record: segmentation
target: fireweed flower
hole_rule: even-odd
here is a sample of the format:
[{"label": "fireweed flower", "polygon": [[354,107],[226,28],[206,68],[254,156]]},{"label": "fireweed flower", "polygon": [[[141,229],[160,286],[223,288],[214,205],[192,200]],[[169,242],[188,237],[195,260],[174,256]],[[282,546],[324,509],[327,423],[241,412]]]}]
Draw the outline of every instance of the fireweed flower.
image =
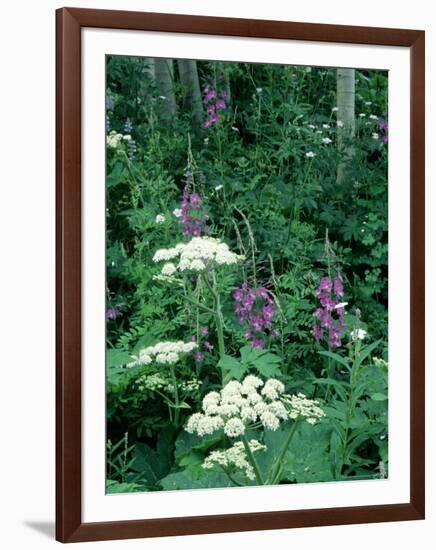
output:
[{"label": "fireweed flower", "polygon": [[380,118],[378,122],[378,126],[381,133],[381,137],[384,144],[388,142],[388,123],[385,119],[381,118]]},{"label": "fireweed flower", "polygon": [[137,356],[133,356],[134,361],[128,364],[127,367],[131,367],[156,363],[164,365],[178,363],[183,355],[190,353],[197,348],[197,344],[194,342],[190,342],[186,343],[182,341],[177,341],[175,342],[169,341],[167,342],[160,342],[152,346],[142,349]]},{"label": "fireweed flower", "polygon": [[116,304],[116,305],[107,309],[106,314],[106,320],[114,320],[120,316],[122,315],[121,310],[121,304]]},{"label": "fireweed flower", "polygon": [[[182,197],[181,209],[177,209],[173,212],[179,219],[182,224],[184,234],[196,236],[198,237],[207,232],[207,228],[206,224],[208,217],[203,208],[203,200],[198,193],[188,191],[188,186],[185,186]],[[192,175],[187,172],[186,177],[188,178]]]},{"label": "fireweed flower", "polygon": [[314,314],[315,320],[312,327],[312,333],[316,341],[327,340],[331,348],[336,348],[341,346],[341,339],[345,330],[345,324],[343,319],[347,302],[339,301],[344,295],[342,275],[338,272],[333,281],[328,277],[323,277],[320,282],[316,292],[321,307],[317,308]]},{"label": "fireweed flower", "polygon": [[250,288],[245,281],[241,286],[234,289],[232,294],[235,301],[234,311],[241,325],[246,325],[245,337],[250,340],[253,348],[261,349],[265,346],[265,342],[264,338],[273,333],[272,326],[276,310],[273,299],[268,291],[265,287]]},{"label": "fireweed flower", "polygon": [[231,252],[227,244],[218,239],[210,237],[204,236],[202,237],[194,237],[187,243],[180,243],[172,248],[158,250],[153,257],[154,262],[178,259],[178,263],[173,263],[174,267],[180,272],[193,271],[198,273],[210,268],[218,267],[224,265],[234,265],[245,258],[242,256]]},{"label": "fireweed flower", "polygon": [[204,88],[203,103],[205,104],[206,110],[207,115],[204,124],[204,128],[210,128],[215,124],[219,122],[219,111],[225,110],[227,107],[226,101],[228,100],[228,94],[226,90],[222,89],[219,93],[213,88],[211,84],[207,84]]}]

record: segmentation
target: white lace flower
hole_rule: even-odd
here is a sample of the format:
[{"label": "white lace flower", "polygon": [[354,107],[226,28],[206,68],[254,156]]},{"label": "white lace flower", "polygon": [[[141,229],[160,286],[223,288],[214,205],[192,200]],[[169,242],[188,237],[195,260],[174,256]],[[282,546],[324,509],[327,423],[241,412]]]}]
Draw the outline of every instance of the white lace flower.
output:
[{"label": "white lace flower", "polygon": [[227,436],[232,438],[240,436],[245,433],[245,426],[241,419],[235,418],[230,418],[227,422],[224,427],[224,432]]},{"label": "white lace flower", "polygon": [[106,139],[106,142],[109,148],[115,149],[118,148],[120,144],[121,144],[123,139],[123,135],[113,130],[109,134]]},{"label": "white lace flower", "polygon": [[194,271],[200,272],[205,270],[206,268],[206,266],[204,262],[200,259],[194,259],[190,264],[190,269]]},{"label": "white lace flower", "polygon": [[157,250],[153,257],[153,261],[155,262],[171,260],[175,258],[179,255],[179,250],[178,252],[177,247],[173,247],[175,248],[163,249]]},{"label": "white lace flower", "polygon": [[180,243],[173,248],[158,250],[153,257],[153,261],[157,262],[160,261],[173,259],[179,256],[179,261],[176,269],[183,271],[190,270],[198,272],[204,271],[208,266],[232,265],[243,259],[243,256],[231,252],[227,244],[219,240],[206,236],[201,237],[195,237],[187,243]]},{"label": "white lace flower", "polygon": [[264,411],[260,416],[260,420],[262,424],[265,428],[270,430],[275,432],[278,428],[280,423],[279,420],[276,415],[269,411]]},{"label": "white lace flower", "polygon": [[[203,398],[202,407],[202,422],[206,422],[205,418],[209,418],[211,421],[217,418],[221,418],[220,428],[224,425],[224,432],[230,437],[237,437],[245,433],[247,427],[260,421],[266,429],[275,430],[279,427],[280,422],[289,419],[289,413],[281,401],[281,395],[284,390],[284,385],[278,380],[270,379],[264,384],[260,378],[249,374],[242,382],[232,380],[225,385],[220,392],[210,392]],[[202,423],[197,424],[198,417],[196,413],[192,421],[188,422],[187,430],[200,435],[205,431]]]},{"label": "white lace flower", "polygon": [[198,346],[195,342],[190,342],[186,343],[182,341],[173,342],[169,341],[167,342],[160,342],[152,346],[150,346],[141,350],[133,362],[128,365],[130,367],[149,364],[153,362],[153,361],[160,364],[174,364],[179,362],[181,354],[189,353]]},{"label": "white lace flower", "polygon": [[166,262],[162,268],[161,273],[161,274],[167,276],[172,276],[177,270],[175,266],[172,262]]},{"label": "white lace flower", "polygon": [[155,222],[158,224],[160,224],[164,223],[166,219],[164,215],[162,214],[158,214],[155,219]]},{"label": "white lace flower", "polygon": [[241,392],[242,394],[246,395],[257,389],[259,387],[263,386],[263,381],[259,378],[253,375],[249,375],[245,377],[245,378],[242,385]]},{"label": "white lace flower", "polygon": [[278,398],[280,394],[284,393],[284,387],[283,383],[278,380],[274,379],[268,379],[265,385],[261,391],[262,394],[272,401]]},{"label": "white lace flower", "polygon": [[318,401],[309,399],[302,393],[298,393],[297,395],[285,396],[283,398],[284,403],[288,410],[289,417],[293,419],[302,418],[306,420],[310,424],[314,424],[321,418],[325,416],[324,412],[318,405]]},{"label": "white lace flower", "polygon": [[[218,466],[219,468],[241,470],[248,479],[254,480],[255,476],[253,468],[248,461],[245,448],[242,442],[236,442],[233,446],[225,450],[216,450],[211,452],[205,460],[202,466],[205,469],[212,469]],[[266,446],[261,444],[258,440],[251,439],[248,444],[252,454],[266,450]]]},{"label": "white lace flower", "polygon": [[173,210],[173,215],[178,218],[180,218],[182,215],[182,209],[177,208]]}]

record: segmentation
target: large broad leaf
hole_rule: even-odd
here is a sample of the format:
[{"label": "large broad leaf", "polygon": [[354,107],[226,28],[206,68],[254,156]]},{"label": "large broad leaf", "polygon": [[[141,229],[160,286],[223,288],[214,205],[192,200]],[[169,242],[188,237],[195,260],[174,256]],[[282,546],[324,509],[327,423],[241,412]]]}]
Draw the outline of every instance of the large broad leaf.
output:
[{"label": "large broad leaf", "polygon": [[134,460],[132,467],[136,472],[141,473],[143,478],[151,485],[155,485],[161,478],[167,475],[170,469],[171,459],[170,442],[166,439],[167,435],[159,435],[160,442],[156,451],[144,443],[137,443],[134,452]]},{"label": "large broad leaf", "polygon": [[225,373],[224,380],[227,381],[231,379],[241,380],[244,375],[246,371],[246,366],[239,361],[235,358],[227,355],[222,356],[218,363],[218,367],[222,369]]},{"label": "large broad leaf", "polygon": [[141,485],[134,483],[120,483],[114,480],[107,480],[106,487],[106,492],[109,494],[113,494],[126,493],[137,492],[145,489]]},{"label": "large broad leaf", "polygon": [[112,170],[107,176],[106,180],[106,184],[108,189],[117,185],[121,182],[123,181],[125,174],[125,168],[122,163],[118,162],[114,165],[114,166]]},{"label": "large broad leaf", "polygon": [[125,365],[132,361],[132,357],[124,351],[115,349],[107,350],[107,379],[108,383],[115,386],[127,380],[130,376],[134,374],[134,369],[126,369]]},{"label": "large broad leaf", "polygon": [[220,432],[202,437],[195,434],[191,434],[185,431],[182,431],[177,438],[175,445],[175,457],[177,461],[187,455],[192,451],[199,450],[205,451],[212,446],[216,444],[221,440],[222,436]]},{"label": "large broad leaf", "polygon": [[[314,482],[332,479],[331,469],[328,451],[331,433],[331,427],[324,423],[320,423],[313,426],[303,421],[298,427],[292,439],[284,459],[281,481]],[[267,479],[273,465],[283,450],[289,432],[292,428],[292,424],[286,424],[274,432],[266,430],[264,440],[267,450],[256,454],[256,458],[264,478]]]},{"label": "large broad leaf", "polygon": [[229,487],[233,485],[229,478],[223,473],[223,474],[212,472],[205,472],[203,477],[196,479],[192,477],[188,471],[179,472],[170,474],[161,480],[160,483],[164,490],[176,490],[191,489],[208,488]]},{"label": "large broad leaf", "polygon": [[242,364],[245,368],[245,372],[251,369],[255,368],[262,377],[269,378],[281,374],[280,367],[281,358],[274,354],[265,350],[254,348],[254,349],[249,346],[244,346],[240,351]]}]

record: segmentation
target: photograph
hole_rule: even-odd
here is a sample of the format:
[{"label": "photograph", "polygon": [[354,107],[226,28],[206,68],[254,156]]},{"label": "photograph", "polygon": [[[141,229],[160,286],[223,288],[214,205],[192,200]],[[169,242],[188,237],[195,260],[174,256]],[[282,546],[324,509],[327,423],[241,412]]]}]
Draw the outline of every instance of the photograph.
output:
[{"label": "photograph", "polygon": [[106,493],[119,493],[381,479],[388,479],[388,71],[106,55],[106,404],[107,440]]}]

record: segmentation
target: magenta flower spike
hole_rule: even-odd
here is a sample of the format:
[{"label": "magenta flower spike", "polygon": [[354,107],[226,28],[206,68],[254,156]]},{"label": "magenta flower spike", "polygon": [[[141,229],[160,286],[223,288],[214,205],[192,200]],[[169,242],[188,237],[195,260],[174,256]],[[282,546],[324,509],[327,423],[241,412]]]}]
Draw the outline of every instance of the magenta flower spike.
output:
[{"label": "magenta flower spike", "polygon": [[248,287],[247,283],[243,283],[240,287],[234,288],[232,294],[235,301],[234,309],[237,319],[241,325],[246,325],[245,338],[250,341],[253,348],[263,348],[265,345],[265,337],[277,331],[272,331],[273,322],[276,310],[272,297],[265,287],[252,288]]},{"label": "magenta flower spike", "polygon": [[315,310],[314,315],[315,321],[312,326],[312,334],[317,342],[324,340],[328,341],[329,347],[334,348],[339,348],[342,344],[341,340],[345,330],[345,324],[343,318],[345,314],[345,303],[340,300],[344,297],[343,280],[341,274],[338,272],[333,280],[328,277],[322,278],[315,293],[319,300],[320,307]]}]

